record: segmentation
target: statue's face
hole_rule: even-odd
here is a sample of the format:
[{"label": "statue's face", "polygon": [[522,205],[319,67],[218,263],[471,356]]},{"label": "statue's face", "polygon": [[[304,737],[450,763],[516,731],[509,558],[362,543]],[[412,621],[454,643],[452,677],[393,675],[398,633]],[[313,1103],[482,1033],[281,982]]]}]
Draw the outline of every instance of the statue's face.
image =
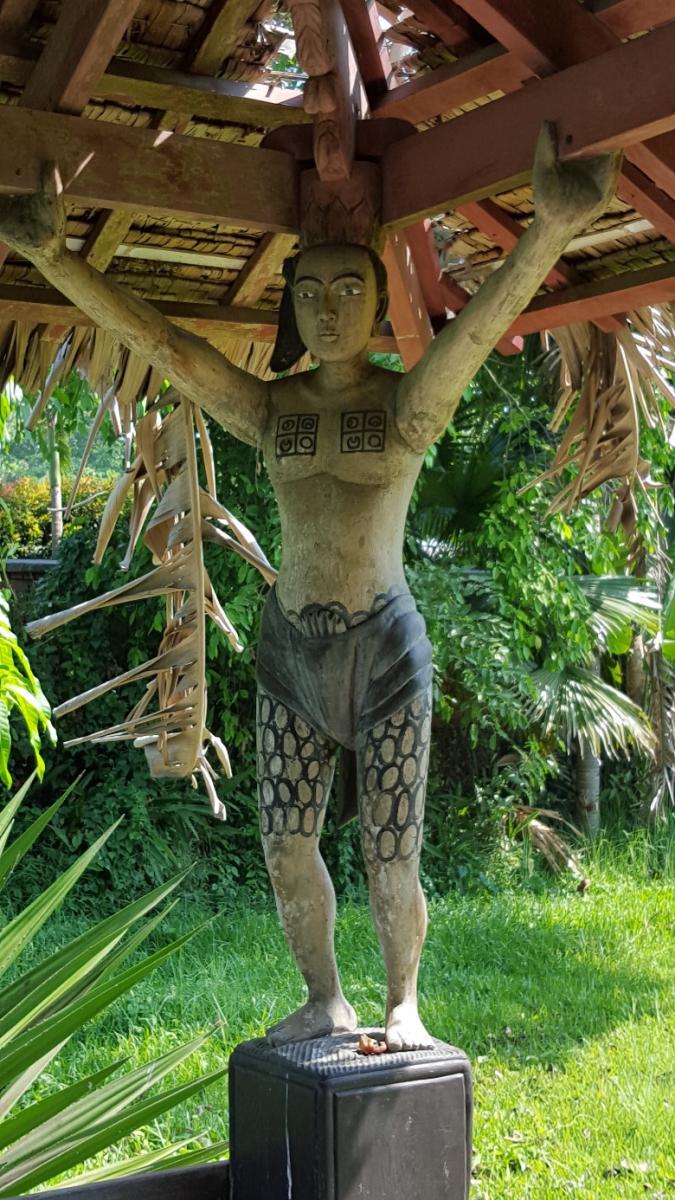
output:
[{"label": "statue's face", "polygon": [[303,252],[297,264],[293,294],[296,320],[301,339],[312,355],[324,361],[346,361],[360,354],[367,346],[373,327],[378,306],[377,285],[373,266],[366,249],[357,246],[332,244],[313,248]]}]

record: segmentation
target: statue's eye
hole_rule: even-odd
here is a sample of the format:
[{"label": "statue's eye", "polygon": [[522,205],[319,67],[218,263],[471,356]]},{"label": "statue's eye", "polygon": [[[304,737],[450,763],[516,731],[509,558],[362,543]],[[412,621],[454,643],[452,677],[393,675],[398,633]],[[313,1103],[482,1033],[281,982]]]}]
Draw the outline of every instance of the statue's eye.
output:
[{"label": "statue's eye", "polygon": [[305,301],[314,300],[316,297],[316,293],[313,289],[305,287],[301,287],[296,290],[295,295],[298,300]]},{"label": "statue's eye", "polygon": [[347,283],[342,286],[341,290],[341,294],[347,296],[357,296],[362,294],[362,287],[356,283]]}]

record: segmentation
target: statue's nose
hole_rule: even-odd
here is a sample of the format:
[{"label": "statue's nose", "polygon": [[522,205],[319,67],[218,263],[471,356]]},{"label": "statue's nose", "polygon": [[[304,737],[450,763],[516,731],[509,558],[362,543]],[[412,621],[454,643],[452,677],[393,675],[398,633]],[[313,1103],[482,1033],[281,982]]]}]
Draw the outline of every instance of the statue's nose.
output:
[{"label": "statue's nose", "polygon": [[325,326],[336,324],[337,315],[336,308],[330,295],[324,294],[322,297],[318,315],[320,325]]}]

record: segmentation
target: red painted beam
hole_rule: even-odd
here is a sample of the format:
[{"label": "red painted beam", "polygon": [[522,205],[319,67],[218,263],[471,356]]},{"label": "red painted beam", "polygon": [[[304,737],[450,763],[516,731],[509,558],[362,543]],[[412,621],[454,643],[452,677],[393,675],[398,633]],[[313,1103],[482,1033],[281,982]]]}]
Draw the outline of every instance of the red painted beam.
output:
[{"label": "red painted beam", "polygon": [[[458,0],[470,15],[481,21],[485,28],[538,75],[543,76],[597,56],[621,44],[617,35],[575,0],[537,0],[536,5],[529,0]],[[628,152],[630,160],[671,196],[675,196],[675,133],[670,133],[633,147]],[[670,221],[666,212],[662,222],[656,202],[650,204],[653,222],[658,230],[666,236]]]},{"label": "red painted beam", "polygon": [[675,244],[675,200],[661,189],[632,163],[624,162],[617,190],[618,194],[621,199],[639,212],[657,228],[666,237]]},{"label": "red painted beam", "polygon": [[384,156],[383,215],[384,224],[409,224],[424,214],[447,210],[521,184],[530,177],[536,141],[543,119],[556,121],[563,158],[579,157],[628,145],[675,128],[675,24],[623,44],[593,59],[529,84],[527,88],[420,134],[413,135],[389,147]]},{"label": "red painted beam", "polygon": [[407,240],[403,232],[389,234],[382,257],[387,271],[389,294],[389,316],[403,363],[407,370],[411,369],[421,358],[434,336],[421,285]]},{"label": "red painted beam", "polygon": [[[438,254],[434,240],[431,222],[423,220],[405,230],[405,236],[409,246],[427,308],[431,315],[446,318],[448,312],[457,313],[471,301],[471,295],[447,274],[442,271]],[[510,355],[521,352],[524,341],[519,337],[512,338],[507,335],[498,344],[496,348],[503,354]]]},{"label": "red painted beam", "polygon": [[[514,249],[525,231],[517,221],[491,200],[484,201],[462,206],[458,211],[496,244],[509,254]],[[565,287],[575,286],[581,282],[579,275],[571,265],[560,258],[546,277],[545,282],[555,287],[561,285]],[[606,332],[617,332],[625,325],[623,318],[605,317],[598,320],[597,324]]]},{"label": "red painted beam", "polygon": [[656,28],[675,20],[675,0],[586,0],[586,7],[620,38],[626,38],[645,30]]},{"label": "red painted beam", "polygon": [[379,21],[375,0],[340,0],[362,79],[371,104],[389,88],[392,69]]},{"label": "red painted beam", "polygon": [[497,92],[509,93],[520,89],[525,81],[532,78],[532,72],[519,61],[516,55],[507,52],[495,44],[477,51],[455,62],[421,74],[409,81],[391,89],[372,104],[372,117],[395,117],[418,123],[426,121],[441,113],[448,113],[475,99]]},{"label": "red painted beam", "polygon": [[[375,105],[373,115],[399,117],[420,123],[498,91],[508,93],[520,87],[525,79],[535,74],[513,54],[505,51],[496,43],[454,63],[421,74],[414,79],[393,89]],[[628,37],[647,28],[656,28],[675,21],[675,0],[603,0],[595,5],[599,20],[619,37]]]},{"label": "red painted beam", "polygon": [[457,0],[467,13],[480,23],[504,48],[511,51],[535,74],[541,77],[602,53],[616,45],[617,39],[605,25],[582,7],[577,0],[498,0]]},{"label": "red painted beam", "polygon": [[581,321],[597,320],[619,313],[654,305],[669,303],[675,300],[675,263],[671,262],[639,271],[614,275],[586,284],[537,297],[514,323],[509,332],[525,335]]}]

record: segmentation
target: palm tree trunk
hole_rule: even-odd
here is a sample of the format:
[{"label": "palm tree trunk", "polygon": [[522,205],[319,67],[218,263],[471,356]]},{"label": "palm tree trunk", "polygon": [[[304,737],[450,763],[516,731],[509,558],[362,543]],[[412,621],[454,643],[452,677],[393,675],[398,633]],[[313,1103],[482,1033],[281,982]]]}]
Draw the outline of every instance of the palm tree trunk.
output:
[{"label": "palm tree trunk", "polygon": [[52,556],[56,557],[63,532],[62,479],[61,474],[60,456],[56,438],[56,426],[57,416],[55,412],[51,412],[48,421],[49,476],[50,482],[51,512],[51,548]]},{"label": "palm tree trunk", "polygon": [[576,761],[577,803],[579,820],[583,830],[592,839],[598,835],[600,828],[600,802],[601,760],[593,752],[590,746],[585,743],[577,750]]}]

